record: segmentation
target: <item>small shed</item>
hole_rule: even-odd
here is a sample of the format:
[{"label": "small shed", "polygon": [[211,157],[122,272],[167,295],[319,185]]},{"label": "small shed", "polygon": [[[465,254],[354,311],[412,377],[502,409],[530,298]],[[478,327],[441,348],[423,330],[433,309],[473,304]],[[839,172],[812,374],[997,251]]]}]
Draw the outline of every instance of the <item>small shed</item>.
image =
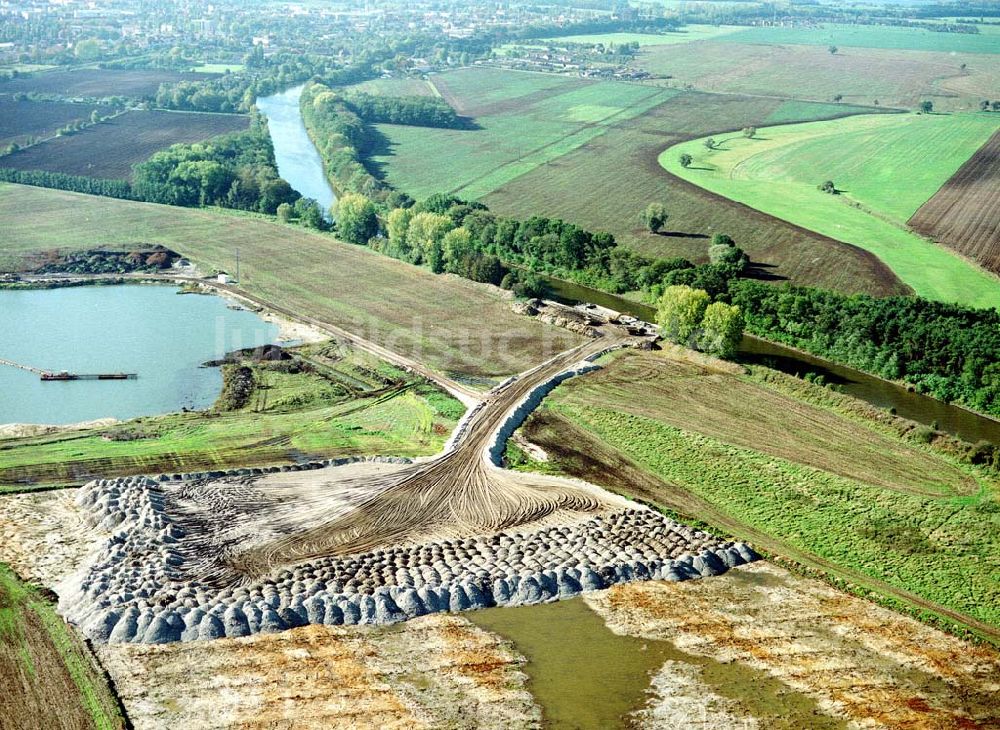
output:
[{"label": "small shed", "polygon": [[224,272],[220,272],[217,276],[217,283],[225,285],[231,283],[230,276]]}]

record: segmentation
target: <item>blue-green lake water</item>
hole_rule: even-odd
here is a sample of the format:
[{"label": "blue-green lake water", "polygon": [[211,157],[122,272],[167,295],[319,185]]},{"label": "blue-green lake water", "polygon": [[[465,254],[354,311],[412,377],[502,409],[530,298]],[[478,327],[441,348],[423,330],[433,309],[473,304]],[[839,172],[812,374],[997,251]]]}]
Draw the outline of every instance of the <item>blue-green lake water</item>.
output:
[{"label": "blue-green lake water", "polygon": [[278,326],[265,322],[253,312],[230,310],[225,300],[216,296],[180,295],[173,286],[128,285],[120,286],[95,286],[23,291],[0,290],[0,357],[45,370],[85,373],[137,372],[137,380],[42,382],[37,374],[0,365],[0,423],[66,424],[106,417],[124,419],[211,406],[220,392],[221,376],[220,369],[198,367],[207,360],[220,359],[231,350],[275,342]]}]

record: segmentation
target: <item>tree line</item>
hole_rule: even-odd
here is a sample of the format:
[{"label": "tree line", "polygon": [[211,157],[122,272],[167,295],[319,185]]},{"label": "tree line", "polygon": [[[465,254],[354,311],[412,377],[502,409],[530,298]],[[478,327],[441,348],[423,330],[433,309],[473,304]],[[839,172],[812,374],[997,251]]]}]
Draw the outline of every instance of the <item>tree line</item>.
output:
[{"label": "tree line", "polygon": [[459,129],[469,127],[468,120],[458,115],[452,107],[439,97],[375,95],[353,91],[345,94],[344,99],[351,110],[367,123],[385,123],[416,126]]},{"label": "tree line", "polygon": [[372,175],[363,162],[365,155],[369,153],[374,141],[372,132],[365,122],[347,103],[342,96],[325,84],[313,82],[306,85],[300,98],[300,108],[305,126],[323,161],[326,176],[339,193],[350,192],[358,193],[370,198],[384,198],[386,189],[382,182]]},{"label": "tree line", "polygon": [[229,208],[274,214],[282,203],[293,204],[300,196],[277,172],[273,150],[265,119],[255,111],[248,131],[227,134],[202,143],[177,144],[156,153],[148,160],[134,166],[132,189],[137,198],[145,201],[190,207],[215,205]]},{"label": "tree line", "polygon": [[914,297],[877,298],[865,295],[846,295],[807,287],[771,286],[748,280],[731,281],[728,298],[744,312],[749,332],[806,350],[815,354],[891,380],[901,380],[914,385],[917,390],[948,402],[957,402],[986,413],[1000,415],[1000,313],[992,309],[976,309]]}]

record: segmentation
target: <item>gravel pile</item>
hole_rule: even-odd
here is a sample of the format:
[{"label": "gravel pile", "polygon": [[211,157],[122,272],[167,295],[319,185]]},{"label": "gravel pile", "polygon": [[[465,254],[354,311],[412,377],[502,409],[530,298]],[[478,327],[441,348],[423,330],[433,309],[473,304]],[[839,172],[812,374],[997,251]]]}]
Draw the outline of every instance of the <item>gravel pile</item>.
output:
[{"label": "gravel pile", "polygon": [[[161,643],[243,636],[260,632],[275,632],[309,624],[387,624],[438,611],[461,611],[498,605],[515,606],[551,601],[633,580],[684,580],[717,575],[758,557],[746,544],[724,542],[646,509],[626,509],[569,527],[556,527],[416,545],[311,561],[250,584],[221,588],[189,582],[184,578],[186,561],[185,534],[164,509],[167,493],[214,474],[96,480],[80,490],[77,500],[90,524],[113,533],[87,566],[60,587],[60,611],[97,643]],[[269,470],[235,470],[230,476]]]}]

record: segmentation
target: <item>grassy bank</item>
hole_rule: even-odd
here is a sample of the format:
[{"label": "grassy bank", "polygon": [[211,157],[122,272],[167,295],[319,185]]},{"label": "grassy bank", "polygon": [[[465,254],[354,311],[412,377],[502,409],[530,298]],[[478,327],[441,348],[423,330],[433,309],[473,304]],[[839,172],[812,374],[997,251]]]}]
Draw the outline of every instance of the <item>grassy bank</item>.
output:
[{"label": "grassy bank", "polygon": [[764,548],[790,557],[811,556],[817,563],[869,578],[991,625],[1000,627],[1000,567],[997,538],[1000,519],[999,480],[964,464],[948,452],[949,444],[927,445],[904,433],[898,421],[838,394],[769,371],[747,376],[671,360],[660,353],[629,353],[614,359],[606,370],[564,384],[554,392],[542,413],[529,421],[526,435],[552,453],[555,465],[609,486],[763,543]]},{"label": "grassy bank", "polygon": [[49,727],[114,729],[126,727],[118,706],[102,674],[95,666],[86,648],[57,614],[51,599],[34,587],[21,581],[7,566],[0,564],[0,687],[0,726],[7,728]]},{"label": "grassy bank", "polygon": [[208,470],[367,454],[417,456],[437,453],[465,408],[444,392],[381,361],[330,343],[301,348],[293,361],[241,363],[252,375],[250,388],[237,387],[244,379],[234,377],[240,365],[229,365],[223,392],[213,410],[137,419],[116,426],[17,439],[0,440],[0,493],[130,474]]},{"label": "grassy bank", "polygon": [[[997,121],[985,114],[967,115],[882,115],[764,128],[752,140],[738,134],[718,138],[712,150],[702,138],[673,146],[662,153],[659,161],[669,172],[711,191],[816,232],[862,247],[876,255],[919,294],[928,298],[982,307],[1000,306],[1000,280],[905,228],[906,220],[996,131]],[[834,182],[838,194],[823,193],[817,187],[828,179]],[[684,153],[693,159],[685,169],[679,160]]]}]

